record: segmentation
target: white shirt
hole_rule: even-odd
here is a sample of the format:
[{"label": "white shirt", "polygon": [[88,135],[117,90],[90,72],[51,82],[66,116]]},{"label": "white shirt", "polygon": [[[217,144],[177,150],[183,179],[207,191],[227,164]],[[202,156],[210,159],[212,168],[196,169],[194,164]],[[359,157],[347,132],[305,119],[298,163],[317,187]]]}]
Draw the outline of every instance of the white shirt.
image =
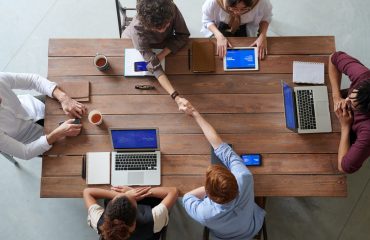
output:
[{"label": "white shirt", "polygon": [[[153,233],[156,233],[161,231],[163,227],[168,225],[169,217],[168,210],[164,204],[160,203],[152,209],[153,221],[154,222]],[[104,208],[97,204],[94,204],[89,207],[88,212],[87,222],[89,226],[98,232],[97,225],[99,220],[104,212]]]},{"label": "white shirt", "polygon": [[18,97],[11,89],[34,90],[51,97],[56,84],[36,74],[10,73],[0,72],[0,95],[1,99],[0,108],[0,151],[22,159],[30,159],[43,153],[51,148],[46,139],[43,133],[43,128],[34,122],[44,118],[44,113],[45,107],[43,103],[30,95],[21,95]]},{"label": "white shirt", "polygon": [[[260,22],[265,21],[270,23],[272,19],[272,6],[269,0],[260,0],[254,8],[250,11],[242,15],[241,16],[241,25],[246,24],[247,29],[247,33],[249,37],[253,37],[257,36],[258,31]],[[210,37],[213,33],[207,28],[213,23],[218,26],[220,22],[229,23],[229,14],[222,9],[218,4],[216,0],[206,0],[202,7],[202,27],[201,31],[206,37]]]}]

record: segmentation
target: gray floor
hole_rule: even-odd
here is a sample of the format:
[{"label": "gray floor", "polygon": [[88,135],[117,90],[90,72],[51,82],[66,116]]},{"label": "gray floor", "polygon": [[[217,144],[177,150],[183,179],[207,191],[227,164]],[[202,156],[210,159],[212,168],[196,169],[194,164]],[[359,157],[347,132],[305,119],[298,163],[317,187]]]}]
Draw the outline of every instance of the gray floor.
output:
[{"label": "gray floor", "polygon": [[[47,76],[47,51],[49,38],[118,38],[114,0],[88,0],[0,0],[0,70],[14,72],[32,72]],[[81,199],[39,199],[41,160],[22,161],[19,169],[1,157],[0,162],[1,209],[0,222],[0,239],[97,239],[96,235],[86,224],[86,213]],[[267,225],[270,239],[326,239],[370,239],[370,209],[368,205],[370,201],[370,166],[368,161],[360,171],[348,177],[349,194],[347,198],[269,198],[267,206]],[[270,36],[299,35],[335,35],[337,48],[348,52],[362,60],[364,64],[370,66],[370,50],[368,46],[370,38],[369,26],[370,18],[368,12],[370,2],[366,0],[299,0],[271,0],[274,6],[274,18],[269,31]],[[177,203],[171,216],[168,239],[200,239],[201,227],[187,217],[181,205]],[[196,0],[176,1],[186,20],[193,37],[200,36],[201,5],[204,1]],[[134,0],[126,1],[128,6],[134,6]]]}]

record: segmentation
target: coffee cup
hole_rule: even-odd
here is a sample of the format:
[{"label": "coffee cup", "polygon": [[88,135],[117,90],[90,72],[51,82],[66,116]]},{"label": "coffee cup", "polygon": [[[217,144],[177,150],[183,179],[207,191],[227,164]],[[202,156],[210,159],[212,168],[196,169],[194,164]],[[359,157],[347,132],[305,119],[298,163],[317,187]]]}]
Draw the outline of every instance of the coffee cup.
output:
[{"label": "coffee cup", "polygon": [[98,70],[103,71],[105,71],[109,69],[110,67],[107,57],[105,55],[97,53],[94,59],[94,64]]},{"label": "coffee cup", "polygon": [[103,121],[103,116],[101,112],[97,110],[93,110],[89,113],[88,118],[89,122],[92,124],[96,125],[100,125]]}]

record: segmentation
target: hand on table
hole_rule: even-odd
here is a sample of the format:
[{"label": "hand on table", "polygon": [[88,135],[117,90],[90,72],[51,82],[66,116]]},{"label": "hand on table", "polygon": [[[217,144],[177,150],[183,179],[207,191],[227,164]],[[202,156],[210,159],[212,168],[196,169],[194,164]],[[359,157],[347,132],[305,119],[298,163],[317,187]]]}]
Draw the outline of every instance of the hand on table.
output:
[{"label": "hand on table", "polygon": [[121,195],[128,195],[136,199],[136,201],[139,201],[151,195],[152,195],[151,188],[152,187],[132,187],[122,186],[118,186],[116,187],[112,187],[111,190],[121,193],[123,194]]},{"label": "hand on table", "polygon": [[86,108],[82,103],[80,103],[73,99],[67,96],[61,102],[62,108],[65,114],[66,114],[71,117],[83,118],[81,116],[85,114],[87,109]]},{"label": "hand on table", "polygon": [[222,35],[218,37],[216,37],[217,43],[217,54],[218,54],[220,58],[224,58],[226,54],[227,48],[233,46],[230,43],[227,39],[227,38]]},{"label": "hand on table", "polygon": [[70,119],[64,122],[57,128],[55,130],[58,134],[60,137],[73,136],[77,136],[81,131],[82,125],[80,124],[74,124],[72,123],[76,120],[74,119]]},{"label": "hand on table", "polygon": [[264,59],[265,55],[267,55],[267,39],[265,35],[261,34],[250,46],[256,46],[257,48],[258,55],[260,60],[263,59]]}]

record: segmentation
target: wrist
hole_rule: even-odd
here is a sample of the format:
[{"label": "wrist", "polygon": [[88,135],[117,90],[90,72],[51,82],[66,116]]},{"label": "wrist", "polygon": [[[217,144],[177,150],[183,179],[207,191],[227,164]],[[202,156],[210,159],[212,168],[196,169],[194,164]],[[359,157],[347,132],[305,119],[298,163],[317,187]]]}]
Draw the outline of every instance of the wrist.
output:
[{"label": "wrist", "polygon": [[55,130],[50,133],[46,135],[46,139],[49,145],[52,145],[59,137],[59,133]]},{"label": "wrist", "polygon": [[347,124],[343,124],[342,126],[341,124],[341,132],[344,133],[349,133],[351,129],[351,125]]},{"label": "wrist", "polygon": [[179,93],[176,91],[174,91],[171,95],[170,93],[171,98],[176,101],[178,101],[180,97],[179,98]]}]

